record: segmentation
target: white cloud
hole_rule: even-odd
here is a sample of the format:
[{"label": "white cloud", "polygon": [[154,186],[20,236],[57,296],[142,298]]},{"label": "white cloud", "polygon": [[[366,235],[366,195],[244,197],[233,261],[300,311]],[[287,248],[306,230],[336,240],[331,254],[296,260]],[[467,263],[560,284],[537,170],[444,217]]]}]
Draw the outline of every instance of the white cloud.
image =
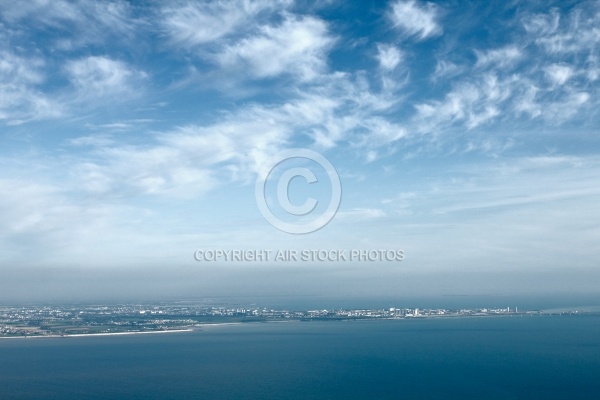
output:
[{"label": "white cloud", "polygon": [[494,72],[476,72],[459,81],[446,95],[443,100],[436,100],[415,104],[417,112],[413,123],[419,131],[440,133],[453,127],[464,126],[469,130],[490,124],[495,121],[510,121],[511,116],[516,117],[523,115],[533,118],[541,117],[552,124],[562,123],[576,117],[585,107],[589,108],[593,99],[587,91],[568,86],[569,78],[575,75],[571,68],[560,65],[551,65],[543,69],[550,82],[549,86],[544,79],[540,80],[534,72],[524,76],[519,74],[499,75]]},{"label": "white cloud", "polygon": [[415,36],[420,40],[422,40],[439,35],[443,32],[437,21],[439,14],[438,7],[432,3],[418,4],[415,0],[406,1],[400,0],[392,5],[392,11],[390,17],[395,26],[410,36]]},{"label": "white cloud", "polygon": [[335,218],[343,221],[357,222],[355,221],[369,221],[374,219],[378,219],[386,217],[386,212],[380,209],[370,208],[357,208],[355,209],[338,211]]},{"label": "white cloud", "polygon": [[5,50],[0,53],[0,72],[2,75],[2,82],[14,82],[26,84],[40,84],[45,78],[43,71],[44,63],[42,59],[36,58],[26,59],[16,55],[9,51]]},{"label": "white cloud", "polygon": [[[219,184],[224,184],[232,180],[246,179],[253,171],[257,171],[262,163],[280,149],[290,134],[290,130],[283,121],[276,120],[281,116],[265,110],[255,110],[231,120],[204,127],[198,126],[187,126],[158,136],[156,145],[143,147],[131,146],[115,146],[101,149],[98,153],[105,161],[101,164],[87,163],[80,165],[78,173],[82,182],[89,190],[101,192],[113,192],[128,188],[142,193],[181,197],[187,197],[204,193],[213,189]],[[257,115],[266,112],[270,118],[264,119]]]},{"label": "white cloud", "polygon": [[552,9],[549,13],[545,14],[540,14],[532,15],[528,16],[523,19],[523,24],[527,32],[537,35],[544,36],[551,35],[556,32],[559,27],[561,17],[557,9]]},{"label": "white cloud", "polygon": [[336,115],[335,108],[328,110],[328,115],[322,121],[312,128],[311,135],[317,147],[324,149],[329,149],[333,148],[341,141],[347,138],[347,137],[359,124],[359,120],[356,116],[346,115]]},{"label": "white cloud", "polygon": [[367,152],[366,157],[366,161],[370,163],[378,159],[378,155],[376,151],[372,150],[368,151]]},{"label": "white cloud", "polygon": [[498,49],[484,51],[475,51],[477,56],[477,62],[476,66],[482,68],[487,67],[491,67],[495,69],[502,69],[515,65],[523,56],[522,51],[513,45],[512,45]]},{"label": "white cloud", "polygon": [[408,136],[407,130],[402,126],[393,123],[381,117],[369,117],[360,121],[360,126],[366,129],[367,133],[363,137],[362,145],[366,147],[377,147],[382,146],[384,147],[390,145],[390,144]]},{"label": "white cloud", "polygon": [[0,186],[4,195],[1,200],[2,221],[5,228],[3,233],[22,233],[26,231],[35,232],[41,232],[52,228],[52,224],[48,222],[53,212],[39,205],[45,203],[45,199],[52,197],[56,195],[57,189],[55,188],[34,183],[3,179],[0,182]]},{"label": "white cloud", "polygon": [[597,48],[597,44],[600,40],[600,9],[597,3],[591,2],[582,4],[565,17],[563,19],[556,8],[552,10],[547,14],[540,14],[528,16],[522,20],[525,28],[532,36],[536,44],[540,46],[548,53],[556,55],[589,51],[593,51]]},{"label": "white cloud", "polygon": [[[78,0],[74,1],[56,0],[33,0],[21,3],[17,8],[7,2],[0,3],[0,13],[4,19],[11,22],[32,21],[40,25],[52,28],[58,35],[55,42],[55,47],[62,50],[71,50],[92,43],[102,43],[113,37],[117,37],[121,41],[134,38],[135,29],[141,25],[139,20],[134,17],[132,12],[133,6],[123,1],[109,1],[99,2],[91,0]],[[61,37],[60,32],[70,32],[69,34]]]},{"label": "white cloud", "polygon": [[[72,194],[80,192],[81,188],[72,186],[75,182],[64,179],[56,183],[40,183],[48,180],[38,176],[20,179],[5,179],[0,176],[0,191],[4,194],[0,198],[0,241],[4,249],[0,255],[0,266],[5,267],[44,266],[85,268],[123,266],[126,259],[141,266],[142,259],[144,268],[155,262],[157,257],[161,257],[161,263],[174,261],[181,250],[183,241],[188,240],[190,249],[196,242],[205,242],[206,238],[191,241],[188,237],[167,232],[165,227],[174,224],[172,219],[160,219],[155,212],[139,204],[130,205],[113,197],[109,200],[88,195],[85,199]],[[162,227],[156,230],[157,222]],[[162,253],[168,247],[167,255]]]},{"label": "white cloud", "polygon": [[588,92],[577,91],[576,92],[566,93],[559,99],[555,101],[549,101],[544,104],[545,116],[548,120],[555,122],[562,122],[570,119],[579,113],[584,106],[589,103],[591,98]]},{"label": "white cloud", "polygon": [[564,84],[570,79],[574,72],[572,67],[567,65],[561,64],[553,64],[546,67],[545,71],[548,77],[552,83],[559,86]]},{"label": "white cloud", "polygon": [[17,55],[8,50],[0,50],[0,120],[5,120],[9,124],[18,124],[28,120],[56,117],[62,115],[62,107],[48,96],[37,89],[46,79],[44,71],[45,64],[42,59],[35,57],[29,58]]},{"label": "white cloud", "polygon": [[466,70],[466,67],[457,65],[457,64],[444,60],[437,60],[436,68],[431,78],[434,81],[438,81],[444,79],[449,79],[461,74]]},{"label": "white cloud", "polygon": [[256,18],[262,13],[279,9],[283,9],[291,2],[287,1],[256,1],[238,0],[236,1],[197,2],[188,2],[181,5],[169,5],[162,8],[161,13],[161,24],[173,42],[181,46],[190,47],[201,45],[212,42],[232,34],[239,35],[242,31],[252,30],[256,23]]},{"label": "white cloud", "polygon": [[392,45],[382,44],[378,44],[377,47],[378,51],[377,58],[379,62],[380,67],[385,70],[390,71],[395,69],[399,65],[402,60],[402,53],[399,49]]},{"label": "white cloud", "polygon": [[588,80],[592,82],[600,79],[600,64],[599,57],[594,54],[589,56],[587,68],[584,69],[584,73]]},{"label": "white cloud", "polygon": [[434,101],[415,105],[417,112],[418,130],[430,132],[457,123],[464,123],[469,130],[489,122],[499,115],[501,106],[511,95],[515,85],[518,81],[517,77],[510,77],[506,79],[499,79],[494,73],[486,73],[471,81],[462,82],[447,94],[443,101]]},{"label": "white cloud", "polygon": [[[598,69],[596,37],[600,31],[599,19],[590,17],[600,15],[600,10],[588,4],[584,4],[562,17],[558,10],[551,10],[548,14],[528,15],[521,18],[527,32],[502,47],[488,50],[476,50],[477,61],[475,65],[457,65],[440,58],[431,79],[435,81],[441,78],[454,78],[450,89],[443,100],[431,100],[416,104],[417,114],[414,122],[420,131],[439,132],[453,127],[464,126],[469,129],[479,128],[496,121],[512,124],[518,117],[539,118],[554,126],[577,118],[592,118],[584,112],[593,108],[598,102],[591,93],[591,85]],[[565,62],[566,54],[577,54],[575,58]]]},{"label": "white cloud", "polygon": [[303,91],[295,98],[278,105],[246,105],[215,124],[185,126],[153,136],[155,143],[144,146],[110,144],[106,140],[84,137],[74,140],[70,144],[95,146],[94,156],[102,161],[81,163],[77,172],[83,186],[94,192],[107,193],[121,190],[125,187],[140,193],[181,197],[187,197],[211,191],[217,186],[234,181],[249,182],[268,159],[294,141],[312,139],[315,147],[322,149],[331,149],[348,140],[353,140],[357,147],[373,150],[380,146],[384,147],[408,134],[405,129],[375,115],[380,110],[386,110],[387,103],[366,88],[361,80],[353,82],[345,74],[331,78],[327,85]]},{"label": "white cloud", "polygon": [[527,113],[532,118],[536,118],[542,114],[542,107],[536,100],[536,98],[540,89],[532,83],[528,82],[524,82],[524,89],[520,95],[516,99],[515,103],[514,108],[517,114],[523,113]]},{"label": "white cloud", "polygon": [[[111,213],[110,208],[100,204],[92,206],[79,205],[74,203],[69,199],[68,190],[55,185],[20,179],[6,179],[0,178],[0,191],[4,194],[0,199],[0,222],[3,227],[0,237],[0,241],[12,243],[11,249],[16,252],[23,246],[30,251],[37,245],[56,244],[63,246],[75,238],[90,234],[95,235],[95,230],[104,224],[105,220]],[[46,248],[37,248],[43,252]]]},{"label": "white cloud", "polygon": [[[457,65],[446,59],[439,59],[431,80],[455,78],[451,81],[451,88],[443,100],[434,99],[417,104],[417,118],[413,121],[418,123],[421,130],[435,131],[463,125],[471,129],[480,127],[493,121],[500,121],[518,126],[517,118],[539,118],[554,126],[570,120],[581,118],[590,121],[592,117],[589,113],[598,102],[593,95],[593,83],[598,76],[597,47],[598,40],[600,8],[590,2],[581,4],[563,14],[556,8],[545,14],[526,14],[520,17],[526,32],[502,47],[486,50],[476,50],[477,61],[474,66],[466,63]],[[497,84],[491,84],[490,77],[495,77]]]},{"label": "white cloud", "polygon": [[598,108],[598,100],[592,95],[594,82],[597,78],[598,65],[597,61],[598,45],[600,41],[600,8],[595,2],[583,2],[566,13],[562,14],[556,8],[545,14],[527,15],[521,20],[528,34],[523,41],[530,44],[529,48],[537,51],[535,64],[531,67],[529,87],[517,108],[526,112],[533,116],[541,116],[550,123],[555,124],[578,118],[592,119],[595,113],[584,113]]},{"label": "white cloud", "polygon": [[130,95],[135,94],[136,84],[147,76],[144,72],[135,70],[124,62],[101,56],[93,56],[69,62],[66,67],[68,74],[73,85],[78,89],[79,97],[83,99],[96,98],[107,96],[123,95],[125,94]]},{"label": "white cloud", "polygon": [[[555,90],[556,81],[552,82],[552,86],[545,88],[541,88],[530,82],[524,81],[521,93],[515,97],[514,104],[514,109],[518,114],[523,113],[527,114],[532,118],[541,117],[553,125],[562,123],[574,118],[584,110],[592,108],[593,99],[588,92],[574,89],[568,87]],[[563,79],[563,76],[559,76],[555,79]]]},{"label": "white cloud", "polygon": [[326,69],[326,58],[329,48],[333,45],[334,39],[330,36],[326,23],[319,19],[311,17],[296,18],[288,15],[280,25],[274,26],[269,25],[263,26],[258,34],[245,38],[234,44],[226,46],[217,56],[218,62],[224,67],[247,71],[256,77],[263,78],[274,77],[281,74],[292,74],[305,81],[309,81],[319,76]]},{"label": "white cloud", "polygon": [[454,194],[446,193],[450,205],[432,210],[436,213],[450,213],[476,210],[525,207],[589,197],[599,197],[600,189],[591,184],[599,167],[598,160],[591,158],[583,158],[558,155],[556,156],[547,156],[525,157],[513,160],[507,165],[496,165],[478,172],[472,171],[475,181],[457,183],[453,182],[452,188],[443,188]]}]

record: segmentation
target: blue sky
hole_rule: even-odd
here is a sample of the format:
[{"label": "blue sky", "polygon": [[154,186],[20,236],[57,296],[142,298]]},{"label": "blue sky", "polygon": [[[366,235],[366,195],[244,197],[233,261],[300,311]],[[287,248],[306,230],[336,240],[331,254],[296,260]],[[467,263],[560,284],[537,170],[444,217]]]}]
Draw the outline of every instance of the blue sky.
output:
[{"label": "blue sky", "polygon": [[[50,1],[0,2],[0,270],[7,299],[29,289],[51,294],[60,291],[106,290],[124,282],[123,271],[149,276],[136,290],[170,294],[337,294],[342,295],[567,292],[595,292],[599,281],[598,248],[600,241],[600,153],[598,84],[600,77],[600,3],[589,1],[502,1],[494,2],[464,1],[316,2],[272,1],[190,2]],[[289,235],[272,228],[259,213],[254,196],[256,176],[267,160],[284,149],[301,147],[320,152],[337,168],[344,190],[339,212],[328,226],[309,235]],[[194,262],[193,251],[202,248],[304,249],[337,248],[400,248],[407,254],[402,264],[208,265]]]}]

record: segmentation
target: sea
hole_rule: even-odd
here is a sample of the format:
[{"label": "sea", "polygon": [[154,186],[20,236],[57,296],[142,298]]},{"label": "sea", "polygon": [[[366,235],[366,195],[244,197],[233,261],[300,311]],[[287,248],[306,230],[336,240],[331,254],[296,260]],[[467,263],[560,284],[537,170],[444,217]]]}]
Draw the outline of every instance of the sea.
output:
[{"label": "sea", "polygon": [[114,336],[8,339],[0,339],[0,399],[371,399],[600,399],[600,317],[596,315],[512,315],[514,316],[351,321],[298,321],[205,326],[192,332]]}]

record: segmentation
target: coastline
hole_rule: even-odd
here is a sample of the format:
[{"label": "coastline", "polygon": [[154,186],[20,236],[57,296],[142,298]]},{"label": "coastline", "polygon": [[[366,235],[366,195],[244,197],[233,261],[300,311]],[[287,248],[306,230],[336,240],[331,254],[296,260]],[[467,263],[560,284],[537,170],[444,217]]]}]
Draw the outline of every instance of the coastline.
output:
[{"label": "coastline", "polygon": [[109,336],[134,335],[168,333],[179,333],[200,331],[204,329],[222,327],[226,326],[280,323],[298,323],[318,321],[339,322],[355,321],[368,323],[375,320],[384,321],[410,321],[432,319],[441,320],[483,318],[494,318],[543,316],[562,315],[550,313],[539,313],[519,312],[521,313],[503,314],[483,314],[461,315],[452,314],[440,315],[422,315],[407,317],[347,318],[338,318],[334,319],[322,318],[254,321],[244,322],[200,323],[183,328],[163,330],[145,331],[115,332],[91,333],[57,334],[22,336],[0,336],[0,339],[21,339],[44,338],[61,338]]},{"label": "coastline", "polygon": [[153,334],[168,333],[173,333],[192,332],[194,329],[175,329],[171,330],[160,330],[154,331],[132,332],[124,332],[102,333],[79,334],[49,335],[21,336],[0,336],[0,339],[23,339],[46,338],[62,338],[85,337],[110,336],[127,335]]}]

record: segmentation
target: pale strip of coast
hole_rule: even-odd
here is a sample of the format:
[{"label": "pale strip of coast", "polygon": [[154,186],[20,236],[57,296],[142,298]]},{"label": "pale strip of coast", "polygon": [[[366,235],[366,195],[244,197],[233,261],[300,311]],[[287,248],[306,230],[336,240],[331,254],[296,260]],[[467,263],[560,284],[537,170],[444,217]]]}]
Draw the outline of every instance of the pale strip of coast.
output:
[{"label": "pale strip of coast", "polygon": [[[192,332],[204,328],[237,325],[248,325],[253,323],[251,322],[229,322],[225,323],[205,323],[197,324],[190,328],[155,331],[131,332],[96,333],[84,334],[68,334],[60,335],[54,334],[50,335],[20,336],[0,336],[0,339],[22,339],[45,338],[59,338],[82,337],[112,336],[125,335],[153,334],[164,333],[171,333]],[[267,321],[270,322],[294,322],[292,321]],[[263,322],[255,322],[258,323],[265,323]]]},{"label": "pale strip of coast", "polygon": [[201,323],[194,325],[194,328],[200,328],[213,327],[224,326],[237,325],[248,324],[248,322],[245,323],[241,322],[229,322],[225,323]]},{"label": "pale strip of coast", "polygon": [[192,332],[194,329],[175,329],[171,330],[152,331],[132,332],[124,332],[102,333],[79,334],[49,335],[21,336],[0,336],[0,339],[23,339],[46,338],[61,338],[84,337],[111,336],[130,335],[150,334],[171,333]]},{"label": "pale strip of coast", "polygon": [[224,326],[244,325],[245,326],[254,326],[269,323],[267,324],[280,323],[284,323],[303,322],[295,319],[291,319],[289,320],[270,320],[262,321],[242,322],[238,322],[216,323],[202,323],[194,325],[193,328],[204,328]]}]

